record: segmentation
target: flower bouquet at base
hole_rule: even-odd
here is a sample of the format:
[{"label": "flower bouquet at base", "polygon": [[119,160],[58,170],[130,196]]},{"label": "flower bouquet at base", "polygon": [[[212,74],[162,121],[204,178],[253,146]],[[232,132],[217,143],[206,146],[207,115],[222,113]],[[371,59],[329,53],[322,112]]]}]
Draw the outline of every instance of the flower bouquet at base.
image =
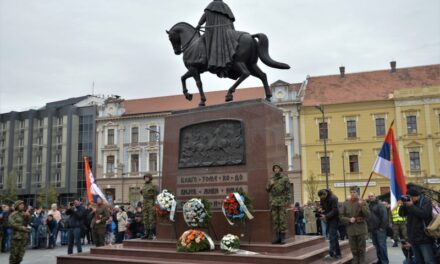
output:
[{"label": "flower bouquet at base", "polygon": [[191,227],[206,227],[208,224],[211,217],[210,211],[211,203],[205,199],[192,198],[183,205],[183,213],[184,219],[187,225]]},{"label": "flower bouquet at base", "polygon": [[177,251],[180,252],[196,252],[208,250],[214,250],[215,246],[213,240],[205,233],[201,231],[197,230],[186,230],[181,236],[178,240],[177,245]]},{"label": "flower bouquet at base", "polygon": [[245,192],[235,192],[233,193],[229,193],[223,201],[222,209],[223,213],[230,225],[234,225],[233,221],[236,220],[245,221],[246,218],[253,219],[253,217],[250,211],[252,210],[251,200]]},{"label": "flower bouquet at base", "polygon": [[155,204],[156,213],[160,218],[165,219],[169,219],[170,221],[174,221],[174,219],[175,211],[177,202],[176,204],[175,196],[167,190],[165,188],[156,198],[156,206]]},{"label": "flower bouquet at base", "polygon": [[228,234],[222,237],[220,244],[220,249],[226,253],[235,253],[239,250],[240,244],[240,240],[238,236],[230,234]]}]

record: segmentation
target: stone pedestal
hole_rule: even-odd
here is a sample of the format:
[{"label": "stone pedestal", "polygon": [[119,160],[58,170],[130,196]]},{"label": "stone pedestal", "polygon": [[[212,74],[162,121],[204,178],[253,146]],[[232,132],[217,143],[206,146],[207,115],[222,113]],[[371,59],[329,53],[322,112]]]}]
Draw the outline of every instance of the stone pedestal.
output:
[{"label": "stone pedestal", "polygon": [[[265,189],[268,180],[272,175],[272,164],[277,163],[287,165],[287,155],[285,143],[285,128],[282,111],[266,101],[259,99],[225,104],[175,112],[165,120],[164,148],[162,187],[175,193],[179,204],[176,219],[175,226],[168,222],[158,221],[158,238],[168,239],[180,236],[185,230],[190,229],[184,221],[181,209],[182,204],[193,197],[204,197],[213,203],[213,216],[209,232],[213,239],[220,239],[224,235],[230,233],[240,235],[244,241],[255,242],[270,242],[272,238],[272,229],[268,195]],[[221,212],[222,201],[229,192],[237,191],[243,189],[251,197],[255,218],[244,225],[238,224],[230,226]],[[293,212],[289,210],[289,229],[288,236],[293,236]]]}]

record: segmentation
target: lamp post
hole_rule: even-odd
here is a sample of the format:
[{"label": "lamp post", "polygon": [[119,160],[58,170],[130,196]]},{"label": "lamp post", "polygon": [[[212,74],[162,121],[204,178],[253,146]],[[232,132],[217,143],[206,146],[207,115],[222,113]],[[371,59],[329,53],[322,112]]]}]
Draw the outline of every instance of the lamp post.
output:
[{"label": "lamp post", "polygon": [[162,166],[161,159],[161,146],[160,142],[161,138],[160,128],[158,125],[157,130],[156,130],[146,127],[145,129],[152,132],[157,134],[158,136],[157,140],[158,144],[158,163],[159,181],[159,191],[162,191],[162,182],[161,177],[162,175],[161,170],[161,164]]},{"label": "lamp post", "polygon": [[[49,180],[49,181],[46,181],[46,188],[45,201],[47,207],[48,205],[48,188],[50,183],[50,175],[49,175],[45,178]],[[34,144],[31,146],[38,148],[46,148],[47,150],[47,145],[38,144]]]},{"label": "lamp post", "polygon": [[[329,167],[329,162],[327,154],[327,146],[328,128],[328,123],[327,125],[327,132],[323,139],[324,139],[324,156],[326,163],[325,178],[326,176],[326,188],[329,189],[329,181],[328,177]],[[325,121],[325,113],[324,106],[322,105],[316,105],[315,108],[319,110],[321,112],[322,116],[322,122],[324,125]]]},{"label": "lamp post", "polygon": [[342,164],[343,174],[344,190],[344,198],[345,200],[347,196],[346,189],[346,179],[345,168],[345,164],[344,153],[342,153]]}]

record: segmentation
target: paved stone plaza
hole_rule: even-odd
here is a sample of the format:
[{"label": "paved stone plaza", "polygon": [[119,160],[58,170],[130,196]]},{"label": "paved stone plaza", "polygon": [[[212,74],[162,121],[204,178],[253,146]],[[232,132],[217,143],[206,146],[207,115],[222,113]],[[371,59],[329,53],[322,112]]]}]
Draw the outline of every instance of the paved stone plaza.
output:
[{"label": "paved stone plaza", "polygon": [[[27,250],[22,264],[56,264],[56,256],[63,255],[67,254],[67,246],[62,246],[54,249],[48,250],[50,249],[42,250],[30,250],[32,249]],[[400,248],[395,248],[391,247],[392,241],[388,238],[388,252],[389,256],[390,264],[402,264],[404,258]],[[0,254],[0,263],[8,263],[9,254],[2,253],[4,254]],[[82,247],[84,252],[88,252],[90,249],[90,245],[86,245]],[[76,249],[73,250],[76,252]]]}]

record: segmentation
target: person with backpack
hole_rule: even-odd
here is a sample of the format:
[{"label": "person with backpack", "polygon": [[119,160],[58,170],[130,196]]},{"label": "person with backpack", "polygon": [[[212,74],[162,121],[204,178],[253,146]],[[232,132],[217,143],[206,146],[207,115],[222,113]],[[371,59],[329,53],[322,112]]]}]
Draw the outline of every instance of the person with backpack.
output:
[{"label": "person with backpack", "polygon": [[402,196],[403,204],[399,209],[399,215],[407,218],[408,241],[411,245],[417,263],[433,264],[438,263],[435,259],[434,254],[434,239],[425,233],[425,228],[428,226],[432,219],[432,202],[417,189],[413,187],[408,189],[407,196]]}]

